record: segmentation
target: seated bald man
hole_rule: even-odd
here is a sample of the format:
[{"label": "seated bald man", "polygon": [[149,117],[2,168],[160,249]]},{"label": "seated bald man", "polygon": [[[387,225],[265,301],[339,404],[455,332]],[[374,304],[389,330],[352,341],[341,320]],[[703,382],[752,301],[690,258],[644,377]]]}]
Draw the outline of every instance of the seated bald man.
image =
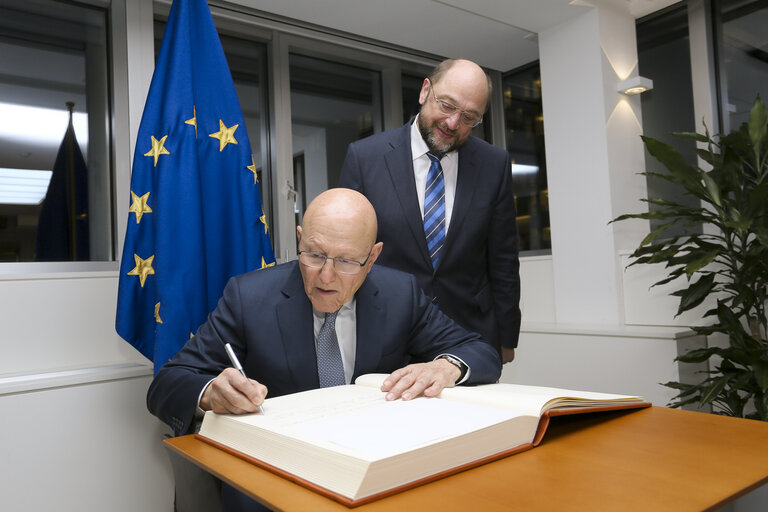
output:
[{"label": "seated bald man", "polygon": [[[195,420],[205,410],[240,414],[255,412],[267,396],[278,396],[330,385],[353,382],[357,376],[368,373],[389,373],[382,387],[388,400],[409,400],[420,395],[433,396],[456,384],[476,384],[496,382],[501,374],[501,361],[496,349],[477,334],[464,330],[428,301],[412,275],[373,264],[383,249],[382,242],[375,243],[377,226],[376,212],[363,194],[347,189],[331,189],[318,196],[307,208],[302,226],[298,227],[299,260],[233,277],[229,282],[218,305],[198,331],[172,360],[161,368],[149,388],[147,400],[150,412],[171,426],[178,435],[193,432]],[[324,343],[328,343],[327,315],[335,319],[335,337],[341,364],[326,363]],[[230,342],[249,379],[234,370],[223,346]],[[400,367],[407,360],[427,361]]]}]

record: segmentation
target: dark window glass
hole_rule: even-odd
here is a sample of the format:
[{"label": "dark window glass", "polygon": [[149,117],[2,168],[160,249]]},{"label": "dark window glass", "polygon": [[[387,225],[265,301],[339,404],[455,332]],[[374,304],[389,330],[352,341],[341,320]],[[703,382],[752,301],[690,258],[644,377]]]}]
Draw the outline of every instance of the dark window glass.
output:
[{"label": "dark window glass", "polygon": [[381,77],[379,72],[327,60],[296,54],[290,54],[290,71],[293,147],[296,183],[301,185],[297,191],[295,207],[298,223],[301,219],[304,206],[310,203],[315,196],[329,188],[336,186],[349,143],[382,130]]},{"label": "dark window glass", "polygon": [[[108,261],[113,259],[111,175],[109,161],[109,94],[106,10],[51,0],[30,2],[22,0],[4,0],[0,5],[0,54],[3,60],[0,75],[0,261],[57,261],[90,260]],[[67,103],[72,103],[74,131],[82,158],[76,155],[74,141],[65,143],[69,117]],[[55,165],[60,146],[68,151]]]},{"label": "dark window glass", "polygon": [[768,101],[768,3],[763,1],[723,0],[716,3],[716,18],[721,20],[719,51],[721,98],[726,99],[721,106],[724,132],[737,129],[741,124],[747,121],[751,107],[758,93],[764,102]]},{"label": "dark window glass", "polygon": [[[654,81],[654,88],[641,94],[643,134],[673,146],[691,166],[697,165],[695,142],[673,136],[672,132],[691,132],[696,130],[693,103],[687,9],[686,5],[680,5],[659,12],[642,19],[637,24],[639,74]],[[647,178],[648,197],[665,199],[695,206],[698,199],[684,193],[682,188],[660,179]],[[646,152],[646,171],[667,174],[666,168]],[[683,234],[682,227],[672,227],[666,233],[666,237]],[[658,228],[661,221],[652,220],[650,224],[651,230]],[[699,227],[689,227],[689,232],[702,229]],[[629,205],[633,211],[638,211],[639,206]],[[648,205],[651,210],[658,207]]]},{"label": "dark window glass", "polygon": [[505,74],[502,79],[506,141],[506,146],[511,155],[513,187],[517,212],[520,251],[531,254],[551,252],[551,239],[548,202],[548,193],[545,156],[540,72],[538,62]]}]

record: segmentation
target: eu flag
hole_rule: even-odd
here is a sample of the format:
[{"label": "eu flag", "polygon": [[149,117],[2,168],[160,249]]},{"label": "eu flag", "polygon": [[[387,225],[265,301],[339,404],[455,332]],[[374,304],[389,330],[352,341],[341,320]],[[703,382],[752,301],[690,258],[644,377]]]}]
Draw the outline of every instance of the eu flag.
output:
[{"label": "eu flag", "polygon": [[216,305],[226,283],[231,276],[275,264],[262,207],[256,169],[242,113],[220,41],[205,0],[177,0],[173,3],[139,129],[132,170],[129,215],[120,271],[116,324],[118,334],[155,363],[155,372],[174,355],[193,334]]},{"label": "eu flag", "polygon": [[57,154],[47,192],[41,207],[36,234],[35,261],[89,261],[88,174],[85,161],[76,138],[72,120],[73,103],[67,103],[69,110],[69,124]]}]

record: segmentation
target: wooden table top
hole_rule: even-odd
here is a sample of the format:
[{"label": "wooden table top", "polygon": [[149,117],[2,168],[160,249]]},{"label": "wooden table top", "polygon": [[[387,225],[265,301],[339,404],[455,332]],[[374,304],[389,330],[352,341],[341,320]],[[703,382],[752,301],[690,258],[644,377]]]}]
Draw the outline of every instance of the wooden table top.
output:
[{"label": "wooden table top", "polygon": [[[768,481],[768,423],[658,407],[646,409],[585,414],[554,418],[541,444],[536,448],[355,508],[359,512],[394,510],[429,510],[439,507],[441,511],[466,511],[475,508],[482,511],[523,510],[581,511],[610,510],[635,511],[687,511],[714,510]],[[350,510],[340,504],[190,436],[165,440],[170,448],[268,506],[277,510],[318,512]]]}]

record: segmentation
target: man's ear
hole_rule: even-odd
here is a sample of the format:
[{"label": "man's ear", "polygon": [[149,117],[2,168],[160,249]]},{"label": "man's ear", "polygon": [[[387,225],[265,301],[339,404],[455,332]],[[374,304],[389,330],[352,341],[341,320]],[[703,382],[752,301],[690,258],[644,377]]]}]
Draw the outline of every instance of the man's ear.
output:
[{"label": "man's ear", "polygon": [[297,226],[296,228],[297,232],[297,239],[300,243],[302,233],[302,229],[301,226]]},{"label": "man's ear", "polygon": [[429,90],[431,84],[428,78],[425,78],[423,82],[421,90],[419,96],[419,105],[423,105],[427,102],[428,98]]},{"label": "man's ear", "polygon": [[368,268],[370,269],[380,254],[383,248],[383,242],[378,242],[372,248],[368,263]]}]

